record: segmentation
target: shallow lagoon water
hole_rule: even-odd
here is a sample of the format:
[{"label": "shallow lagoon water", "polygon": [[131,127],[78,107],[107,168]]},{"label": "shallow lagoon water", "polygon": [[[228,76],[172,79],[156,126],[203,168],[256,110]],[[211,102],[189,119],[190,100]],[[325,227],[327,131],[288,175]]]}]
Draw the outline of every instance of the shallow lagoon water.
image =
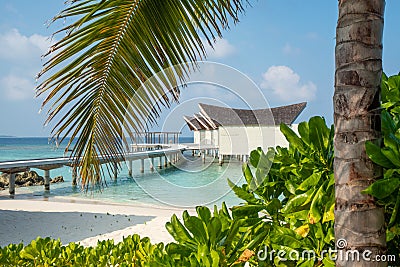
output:
[{"label": "shallow lagoon water", "polygon": [[[183,158],[176,165],[161,169],[150,170],[150,161],[145,159],[145,173],[139,173],[140,161],[134,161],[133,167],[134,171],[133,177],[128,177],[128,170],[126,164],[121,164],[121,169],[117,181],[113,181],[110,176],[106,176],[106,185],[99,190],[84,192],[71,186],[71,169],[67,167],[51,170],[51,177],[62,175],[66,183],[51,185],[50,196],[72,197],[77,199],[96,200],[114,203],[157,205],[163,204],[181,207],[193,207],[198,205],[219,206],[224,201],[230,206],[235,205],[241,202],[230,189],[227,182],[228,178],[237,183],[242,183],[241,163],[234,159],[220,167],[217,160],[207,156],[206,163],[203,163],[200,157],[191,155],[191,151],[186,151]],[[64,148],[54,149],[48,144],[48,138],[0,138],[0,161],[63,156]],[[43,195],[43,186],[25,188],[16,188],[17,192],[24,192],[28,195],[39,196]],[[190,138],[179,140],[182,142],[191,142]],[[44,171],[34,169],[42,176]],[[157,157],[154,163],[158,163]]]}]

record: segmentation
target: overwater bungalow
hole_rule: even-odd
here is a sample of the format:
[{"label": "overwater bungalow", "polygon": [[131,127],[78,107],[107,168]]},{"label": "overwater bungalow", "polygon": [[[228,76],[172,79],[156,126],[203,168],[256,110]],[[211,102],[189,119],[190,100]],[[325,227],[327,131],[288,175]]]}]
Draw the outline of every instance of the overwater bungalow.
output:
[{"label": "overwater bungalow", "polygon": [[265,151],[268,147],[283,146],[289,145],[280,130],[280,124],[283,123],[290,126],[295,131],[297,131],[297,125],[293,123],[300,114],[306,108],[306,102],[272,108],[251,110],[249,109],[238,109],[199,103],[199,112],[190,116],[183,116],[189,128],[194,134],[194,143],[199,145],[199,148],[211,148],[217,150],[219,155],[220,163],[222,163],[224,156],[236,156],[246,160],[251,151],[261,146]]}]

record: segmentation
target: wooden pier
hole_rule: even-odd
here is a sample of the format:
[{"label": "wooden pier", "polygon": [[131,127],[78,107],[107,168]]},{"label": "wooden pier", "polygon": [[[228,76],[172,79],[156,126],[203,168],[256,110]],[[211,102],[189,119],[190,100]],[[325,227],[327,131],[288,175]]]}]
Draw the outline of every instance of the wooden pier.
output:
[{"label": "wooden pier", "polygon": [[[0,172],[9,174],[9,193],[14,196],[15,192],[15,178],[17,173],[21,172],[28,171],[32,168],[39,169],[44,171],[44,183],[45,191],[50,191],[50,170],[68,166],[72,168],[72,184],[76,185],[77,174],[76,167],[77,162],[76,158],[66,157],[59,157],[57,158],[47,158],[23,160],[17,160],[4,162],[0,162]],[[132,176],[132,162],[135,160],[140,160],[141,162],[140,172],[144,172],[144,161],[146,158],[150,158],[152,163],[150,169],[154,171],[154,158],[159,158],[159,168],[165,167],[169,164],[176,163],[179,159],[180,155],[186,148],[186,146],[177,144],[135,144],[131,145],[131,152],[128,152],[122,155],[113,155],[117,158],[123,158],[128,164],[129,175]],[[101,164],[109,163],[112,161],[108,157],[102,156],[100,159]],[[118,171],[118,165],[115,161],[114,166],[114,179],[117,179]],[[163,160],[165,164],[161,164]]]}]

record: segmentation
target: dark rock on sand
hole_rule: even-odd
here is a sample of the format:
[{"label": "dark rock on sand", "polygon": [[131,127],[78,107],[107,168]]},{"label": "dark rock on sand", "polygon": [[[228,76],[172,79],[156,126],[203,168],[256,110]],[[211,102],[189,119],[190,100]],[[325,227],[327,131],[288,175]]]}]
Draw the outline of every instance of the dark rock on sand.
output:
[{"label": "dark rock on sand", "polygon": [[52,179],[50,179],[50,181],[52,184],[55,183],[59,183],[64,182],[63,176],[58,176]]},{"label": "dark rock on sand", "polygon": [[[44,185],[44,178],[34,171],[25,171],[27,172],[23,172],[16,174],[16,176],[15,183],[18,188],[18,186],[22,187],[27,186]],[[9,174],[1,174],[0,177],[0,190],[4,190],[9,184]],[[51,183],[57,183],[64,182],[63,176],[58,176],[50,180]]]},{"label": "dark rock on sand", "polygon": [[20,173],[16,175],[16,179],[15,181],[16,185],[23,186],[28,183],[31,183],[31,185],[43,185],[44,183],[44,179],[43,177],[38,175],[35,171],[25,171],[27,172]]}]

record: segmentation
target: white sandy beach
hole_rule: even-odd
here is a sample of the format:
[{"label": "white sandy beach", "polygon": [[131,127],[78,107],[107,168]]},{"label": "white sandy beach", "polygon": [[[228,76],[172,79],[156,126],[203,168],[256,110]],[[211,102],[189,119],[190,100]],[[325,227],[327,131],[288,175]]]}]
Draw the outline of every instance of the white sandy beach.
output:
[{"label": "white sandy beach", "polygon": [[2,192],[0,199],[0,246],[5,246],[9,244],[22,242],[26,244],[38,236],[44,237],[59,238],[64,245],[70,242],[79,242],[84,246],[95,246],[98,240],[113,239],[117,244],[122,238],[135,233],[143,237],[148,236],[153,243],[174,241],[165,228],[165,224],[175,212],[179,218],[184,210],[171,207],[142,206],[120,205],[103,203],[96,201],[79,201],[72,199],[58,197],[42,198],[20,198],[10,199]]}]

